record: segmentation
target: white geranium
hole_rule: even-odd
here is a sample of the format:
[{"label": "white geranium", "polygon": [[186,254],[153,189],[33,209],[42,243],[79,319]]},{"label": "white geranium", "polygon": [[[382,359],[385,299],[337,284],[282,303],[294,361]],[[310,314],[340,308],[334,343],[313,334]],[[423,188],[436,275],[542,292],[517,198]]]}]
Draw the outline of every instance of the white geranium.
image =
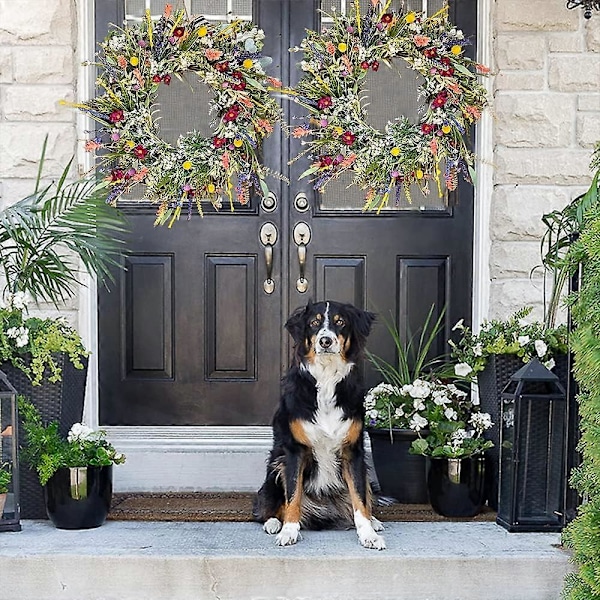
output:
[{"label": "white geranium", "polygon": [[548,347],[546,343],[542,340],[535,340],[534,344],[537,355],[541,358],[545,355],[548,349]]},{"label": "white geranium", "polygon": [[549,359],[549,360],[544,363],[543,363],[546,368],[550,370],[554,369],[554,368],[556,365],[555,360],[552,358]]},{"label": "white geranium", "polygon": [[19,327],[12,327],[7,329],[6,334],[8,338],[15,340],[15,345],[20,348],[24,347],[28,344],[29,338],[29,333],[27,328],[23,326]]},{"label": "white geranium", "polygon": [[408,386],[407,392],[412,398],[419,399],[427,398],[430,394],[431,390],[431,384],[428,382],[420,379],[416,379],[412,385]]},{"label": "white geranium", "polygon": [[473,354],[476,356],[482,356],[483,350],[482,344],[483,343],[479,342],[473,347]]},{"label": "white geranium", "polygon": [[405,416],[405,413],[402,407],[398,407],[395,409],[394,416],[397,418],[401,418]]},{"label": "white geranium", "polygon": [[518,336],[517,340],[520,346],[522,347],[529,343],[530,339],[531,338],[527,335],[521,335],[523,336]]},{"label": "white geranium", "polygon": [[453,331],[460,329],[460,330],[464,329],[464,319],[460,319],[452,328],[452,332]]},{"label": "white geranium", "polygon": [[444,410],[444,414],[448,420],[456,420],[457,416],[457,413],[453,408],[449,407]]},{"label": "white geranium", "polygon": [[493,423],[491,417],[489,413],[481,412],[476,412],[471,415],[469,422],[478,432],[482,432],[492,427]]},{"label": "white geranium", "polygon": [[465,377],[469,375],[472,371],[473,370],[469,364],[462,362],[464,363],[459,363],[455,365],[454,370],[456,375],[461,377]]},{"label": "white geranium", "polygon": [[415,431],[419,431],[427,426],[428,422],[427,419],[416,413],[411,419],[409,425],[411,429]]},{"label": "white geranium", "polygon": [[67,440],[70,442],[82,441],[91,440],[95,438],[95,433],[93,429],[87,426],[82,423],[75,423],[71,428],[67,436]]}]

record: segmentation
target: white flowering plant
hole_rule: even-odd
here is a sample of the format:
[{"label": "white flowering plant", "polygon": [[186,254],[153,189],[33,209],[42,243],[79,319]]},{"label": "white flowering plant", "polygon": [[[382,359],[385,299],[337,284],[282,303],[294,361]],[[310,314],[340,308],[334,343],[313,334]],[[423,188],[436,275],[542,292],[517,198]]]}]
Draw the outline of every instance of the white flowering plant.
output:
[{"label": "white flowering plant", "polygon": [[21,395],[18,401],[20,415],[22,420],[26,443],[24,450],[24,459],[31,467],[36,469],[41,485],[45,485],[59,468],[67,467],[108,466],[114,464],[121,464],[125,462],[125,456],[114,448],[106,439],[106,432],[102,430],[94,430],[81,423],[75,423],[67,435],[66,439],[60,435],[58,423],[54,422],[45,425],[37,408]]},{"label": "white flowering plant", "polygon": [[466,392],[460,389],[454,383],[444,383],[439,380],[417,379],[412,383],[399,387],[386,383],[381,383],[369,390],[365,397],[365,422],[367,427],[376,428],[393,428],[410,429],[418,433],[427,431],[431,425],[443,421],[453,421],[468,408],[473,407]]},{"label": "white flowering plant", "polygon": [[27,375],[34,385],[40,385],[46,375],[50,382],[60,381],[62,373],[54,355],[62,352],[66,353],[75,367],[80,369],[84,367],[82,360],[88,354],[78,333],[61,318],[49,318],[27,317],[28,296],[24,292],[6,293],[4,302],[0,303],[0,362],[9,362]]},{"label": "white flowering plant", "polygon": [[484,321],[477,335],[470,328],[465,326],[462,319],[452,328],[460,333],[458,341],[449,340],[452,350],[452,357],[456,360],[455,375],[459,377],[472,378],[485,368],[490,355],[499,354],[509,354],[518,356],[526,363],[536,356],[549,370],[555,367],[555,355],[568,353],[566,325],[550,328],[537,321],[530,322],[527,318],[531,311],[531,307],[524,307],[505,320]]},{"label": "white flowering plant", "polygon": [[[493,426],[490,415],[479,410],[478,404],[470,399],[468,394],[452,384],[444,384],[440,382],[424,383],[419,386],[419,393],[429,392],[427,397],[421,398],[419,406],[422,410],[416,412],[411,418],[411,428],[418,432],[419,438],[411,443],[411,453],[434,457],[453,458],[463,458],[475,456],[492,447],[493,443],[483,437],[484,432]],[[414,390],[408,390],[410,394]]]}]

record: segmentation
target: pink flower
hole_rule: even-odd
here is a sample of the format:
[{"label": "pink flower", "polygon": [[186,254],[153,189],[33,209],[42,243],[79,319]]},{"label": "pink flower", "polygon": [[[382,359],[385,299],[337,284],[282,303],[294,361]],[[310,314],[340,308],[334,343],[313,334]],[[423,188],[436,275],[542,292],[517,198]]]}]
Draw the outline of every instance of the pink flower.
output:
[{"label": "pink flower", "polygon": [[417,47],[423,47],[428,45],[431,40],[432,39],[427,36],[423,35],[415,35],[413,38],[414,42]]}]

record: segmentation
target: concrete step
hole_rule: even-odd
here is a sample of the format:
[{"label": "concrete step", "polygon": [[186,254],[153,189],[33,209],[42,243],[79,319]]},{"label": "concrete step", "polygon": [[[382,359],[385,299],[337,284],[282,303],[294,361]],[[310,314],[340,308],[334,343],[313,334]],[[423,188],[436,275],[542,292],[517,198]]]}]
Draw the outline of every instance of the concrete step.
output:
[{"label": "concrete step", "polygon": [[73,531],[57,530],[48,521],[25,521],[20,533],[0,533],[0,599],[5,600],[374,600],[559,600],[564,576],[572,567],[567,552],[560,548],[560,534],[540,533],[509,533],[493,523],[470,522],[386,523],[387,551],[362,549],[354,531],[303,532],[298,545],[279,549],[256,523],[125,522],[111,520],[98,529]]}]

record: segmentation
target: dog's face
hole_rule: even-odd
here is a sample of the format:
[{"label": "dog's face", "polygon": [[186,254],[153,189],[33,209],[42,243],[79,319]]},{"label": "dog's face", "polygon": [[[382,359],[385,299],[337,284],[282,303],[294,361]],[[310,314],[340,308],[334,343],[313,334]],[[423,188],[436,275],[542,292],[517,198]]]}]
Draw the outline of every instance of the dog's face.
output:
[{"label": "dog's face", "polygon": [[299,359],[306,358],[310,359],[313,355],[340,355],[347,360],[352,360],[361,354],[375,317],[372,313],[357,308],[350,304],[344,304],[332,301],[310,303],[306,306],[296,310],[287,321],[286,328],[296,343],[296,354]]}]

